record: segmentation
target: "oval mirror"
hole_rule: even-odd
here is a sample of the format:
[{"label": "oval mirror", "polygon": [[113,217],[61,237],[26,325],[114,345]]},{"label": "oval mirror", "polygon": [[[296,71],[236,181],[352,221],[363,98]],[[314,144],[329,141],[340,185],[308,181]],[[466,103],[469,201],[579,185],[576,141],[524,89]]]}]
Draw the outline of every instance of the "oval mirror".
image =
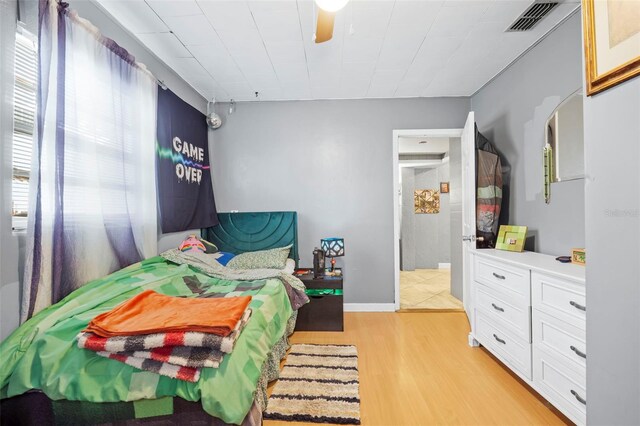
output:
[{"label": "oval mirror", "polygon": [[546,122],[545,131],[545,137],[546,143],[544,156],[545,160],[545,199],[548,204],[550,198],[549,189],[550,183],[584,178],[585,174],[584,167],[584,142],[583,119],[583,96],[581,88],[569,96],[557,107]]}]

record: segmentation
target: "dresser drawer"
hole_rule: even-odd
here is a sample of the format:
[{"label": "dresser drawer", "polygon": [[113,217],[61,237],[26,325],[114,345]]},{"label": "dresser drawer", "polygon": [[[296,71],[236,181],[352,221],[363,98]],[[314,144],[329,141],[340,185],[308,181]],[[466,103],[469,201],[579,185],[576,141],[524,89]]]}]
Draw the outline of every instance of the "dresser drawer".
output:
[{"label": "dresser drawer", "polygon": [[581,376],[568,367],[568,363],[561,360],[542,349],[535,348],[533,356],[534,360],[533,371],[534,369],[534,386],[544,397],[572,420],[578,424],[586,424],[586,382],[585,377]]},{"label": "dresser drawer", "polygon": [[489,287],[477,283],[475,286],[476,290],[475,302],[477,308],[483,310],[486,315],[499,322],[501,322],[510,328],[513,333],[527,342],[531,341],[530,308],[520,300],[509,295],[495,290]]},{"label": "dresser drawer", "polygon": [[586,298],[584,285],[582,285],[533,272],[531,281],[532,289],[532,307],[541,311],[569,323],[574,326],[582,329],[586,329]]},{"label": "dresser drawer", "polygon": [[493,321],[481,310],[476,310],[476,339],[511,368],[515,370],[527,379],[531,380],[531,346],[528,341],[518,337],[504,327],[501,327],[498,322]]},{"label": "dresser drawer", "polygon": [[583,378],[586,374],[586,334],[585,330],[571,325],[536,309],[533,309],[533,337],[535,344],[535,348],[540,348],[552,353],[569,362]]},{"label": "dresser drawer", "polygon": [[483,258],[480,256],[475,256],[474,273],[476,281],[486,285],[496,290],[517,298],[527,305],[530,303],[530,270],[502,264],[498,261]]}]

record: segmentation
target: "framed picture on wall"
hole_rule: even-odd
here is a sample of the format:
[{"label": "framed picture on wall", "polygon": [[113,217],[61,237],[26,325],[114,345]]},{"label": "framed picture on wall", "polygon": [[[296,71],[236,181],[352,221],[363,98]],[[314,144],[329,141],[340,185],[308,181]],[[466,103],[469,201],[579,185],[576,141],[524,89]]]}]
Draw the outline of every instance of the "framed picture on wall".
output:
[{"label": "framed picture on wall", "polygon": [[583,23],[586,75],[586,88],[588,97],[598,93],[640,74],[640,1],[636,0],[623,1],[617,0],[583,0]]},{"label": "framed picture on wall", "polygon": [[435,214],[439,213],[440,207],[440,195],[437,189],[425,189],[423,190],[414,190],[414,212],[417,214]]},{"label": "framed picture on wall", "polygon": [[440,193],[449,193],[449,182],[440,182]]}]

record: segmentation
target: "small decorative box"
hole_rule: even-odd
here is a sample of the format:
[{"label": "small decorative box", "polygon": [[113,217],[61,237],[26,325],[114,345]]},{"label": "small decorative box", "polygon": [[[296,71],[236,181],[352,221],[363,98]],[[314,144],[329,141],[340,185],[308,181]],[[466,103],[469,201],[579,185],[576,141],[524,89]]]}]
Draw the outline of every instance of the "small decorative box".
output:
[{"label": "small decorative box", "polygon": [[572,253],[571,262],[575,264],[584,265],[585,265],[586,261],[586,252],[584,248],[574,248],[573,250],[572,248]]}]

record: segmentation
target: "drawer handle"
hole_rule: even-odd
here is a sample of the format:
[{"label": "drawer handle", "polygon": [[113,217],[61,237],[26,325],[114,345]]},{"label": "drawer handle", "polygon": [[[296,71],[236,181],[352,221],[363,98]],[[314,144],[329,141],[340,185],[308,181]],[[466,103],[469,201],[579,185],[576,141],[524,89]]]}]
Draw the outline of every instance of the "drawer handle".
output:
[{"label": "drawer handle", "polygon": [[503,280],[505,279],[505,276],[503,275],[498,274],[494,272],[493,271],[493,276],[496,278]]},{"label": "drawer handle", "polygon": [[575,390],[571,390],[571,393],[581,404],[586,405],[586,399],[582,398]]},{"label": "drawer handle", "polygon": [[500,338],[495,334],[493,334],[493,336],[495,339],[497,341],[502,344],[506,344],[506,341]]},{"label": "drawer handle", "polygon": [[569,301],[570,305],[574,307],[579,310],[584,311],[586,311],[586,306],[582,305],[579,304],[573,301]]},{"label": "drawer handle", "polygon": [[496,310],[500,312],[504,312],[504,308],[501,307],[496,305],[495,303],[492,303],[492,307]]},{"label": "drawer handle", "polygon": [[578,349],[574,346],[573,345],[569,348],[579,356],[586,359],[586,353],[583,352]]}]

